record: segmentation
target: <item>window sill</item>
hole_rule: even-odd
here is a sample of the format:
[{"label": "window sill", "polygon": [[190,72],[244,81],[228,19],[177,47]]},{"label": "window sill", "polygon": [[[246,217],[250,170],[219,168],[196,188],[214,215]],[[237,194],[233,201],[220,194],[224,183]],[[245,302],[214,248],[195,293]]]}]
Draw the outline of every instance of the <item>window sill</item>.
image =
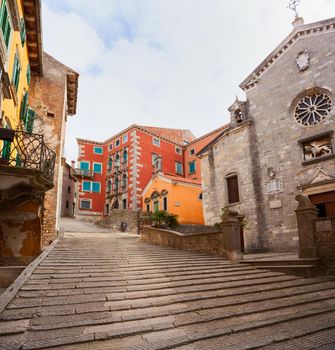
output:
[{"label": "window sill", "polygon": [[320,162],[328,160],[335,158],[335,153],[332,154],[323,156],[315,158],[308,160],[303,161],[302,164],[304,166]]}]

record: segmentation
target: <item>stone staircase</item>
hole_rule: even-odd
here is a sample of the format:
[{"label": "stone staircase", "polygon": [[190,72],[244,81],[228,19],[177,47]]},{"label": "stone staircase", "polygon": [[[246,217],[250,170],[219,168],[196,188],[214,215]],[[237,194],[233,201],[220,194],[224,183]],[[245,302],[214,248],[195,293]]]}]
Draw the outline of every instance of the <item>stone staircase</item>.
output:
[{"label": "stone staircase", "polygon": [[182,350],[209,349],[321,349],[335,343],[335,277],[304,278],[247,264],[233,264],[216,257],[180,251],[146,244],[126,235],[104,233],[81,237],[64,237],[34,272],[0,316],[0,349],[85,349],[150,350],[177,349]]},{"label": "stone staircase", "polygon": [[301,276],[309,277],[313,276],[320,275],[322,271],[320,264],[320,259],[316,258],[310,259],[300,259],[296,257],[291,257],[287,258],[284,254],[282,258],[280,258],[280,255],[274,259],[270,257],[262,258],[257,258],[253,259],[251,258],[241,261],[241,264],[245,264],[254,266],[257,268],[286,273]]}]

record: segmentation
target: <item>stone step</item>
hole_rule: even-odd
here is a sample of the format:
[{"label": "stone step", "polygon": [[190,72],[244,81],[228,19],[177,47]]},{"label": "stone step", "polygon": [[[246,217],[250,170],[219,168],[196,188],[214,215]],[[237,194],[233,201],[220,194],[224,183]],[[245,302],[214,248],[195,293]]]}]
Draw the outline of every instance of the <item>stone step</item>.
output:
[{"label": "stone step", "polygon": [[[236,317],[236,315],[220,320],[189,324],[174,329],[175,316],[171,316],[149,319],[94,326],[82,327],[78,329],[67,330],[68,336],[64,333],[63,329],[59,330],[31,332],[29,338],[21,349],[37,349],[76,343],[85,341],[83,337],[88,337],[92,340],[109,339],[132,336],[140,333],[143,339],[148,342],[148,349],[166,349],[187,344],[191,342],[197,346],[199,342],[206,341],[199,349],[208,348],[208,339],[217,341],[218,337],[223,337],[229,341],[228,345],[248,344],[252,341],[253,347],[267,345],[279,339],[288,339],[283,336],[279,337],[284,330],[289,330],[296,336],[306,335],[310,332],[329,328],[330,324],[334,326],[335,316],[335,303],[331,305],[322,306],[300,311],[292,310],[287,313],[274,314],[273,312],[264,313]],[[294,322],[305,326],[298,330],[289,325]],[[254,337],[259,333],[266,333],[273,338]],[[220,345],[225,344],[225,350],[227,342],[220,341]],[[239,336],[242,331],[244,335],[244,339]],[[255,333],[253,337],[249,337],[251,333]],[[309,327],[305,328],[308,321]],[[246,337],[251,338],[246,341]],[[142,349],[137,347],[133,349]]]},{"label": "stone step", "polygon": [[303,276],[307,277],[316,276],[319,274],[319,267],[316,265],[268,265],[264,266],[256,266],[257,270],[258,269],[264,270],[265,269],[270,271],[279,272],[290,274],[298,276]]},{"label": "stone step", "polygon": [[317,265],[320,263],[320,259],[318,258],[302,259],[272,259],[266,258],[268,259],[248,259],[240,261],[241,264],[245,264],[255,266],[265,266],[272,265],[270,266],[283,265]]}]

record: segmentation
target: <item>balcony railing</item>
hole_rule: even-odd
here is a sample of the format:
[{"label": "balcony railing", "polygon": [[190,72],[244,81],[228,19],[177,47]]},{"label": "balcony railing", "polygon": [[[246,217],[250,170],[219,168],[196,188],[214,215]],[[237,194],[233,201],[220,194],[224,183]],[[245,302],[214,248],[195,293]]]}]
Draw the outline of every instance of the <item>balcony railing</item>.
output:
[{"label": "balcony railing", "polygon": [[76,168],[75,171],[75,175],[78,177],[87,177],[92,178],[93,176],[93,172],[92,170],[80,169]]},{"label": "balcony railing", "polygon": [[30,133],[21,131],[3,128],[0,128],[0,164],[12,167],[29,169],[41,171],[43,178],[48,181],[53,182],[56,153],[44,143],[43,135]]}]

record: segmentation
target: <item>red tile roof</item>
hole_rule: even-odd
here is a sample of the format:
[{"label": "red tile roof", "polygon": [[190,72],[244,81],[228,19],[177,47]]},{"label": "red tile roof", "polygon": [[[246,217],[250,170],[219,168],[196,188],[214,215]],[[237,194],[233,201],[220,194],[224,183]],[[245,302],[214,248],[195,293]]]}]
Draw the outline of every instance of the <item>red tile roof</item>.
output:
[{"label": "red tile roof", "polygon": [[178,176],[167,174],[159,174],[163,177],[169,179],[173,181],[187,183],[192,184],[201,185],[201,181],[199,180],[195,180]]},{"label": "red tile roof", "polygon": [[195,137],[190,130],[186,129],[182,129],[164,128],[148,126],[139,126],[158,136],[159,137],[163,137],[167,139],[181,144],[185,141],[189,142],[194,141]]}]

